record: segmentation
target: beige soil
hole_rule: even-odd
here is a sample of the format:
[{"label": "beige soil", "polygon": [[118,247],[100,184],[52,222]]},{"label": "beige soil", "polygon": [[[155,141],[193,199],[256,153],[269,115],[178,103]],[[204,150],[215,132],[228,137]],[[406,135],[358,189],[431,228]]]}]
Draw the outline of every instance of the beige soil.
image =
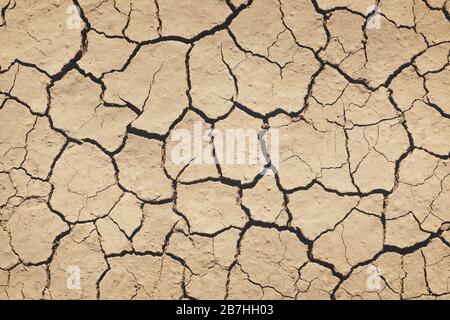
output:
[{"label": "beige soil", "polygon": [[[450,299],[450,0],[159,0],[0,0],[0,299]],[[205,129],[278,129],[280,162],[277,175],[260,175],[261,165],[176,164],[169,160],[175,129],[193,133],[195,122]],[[218,140],[201,142],[214,159]],[[367,9],[376,4],[382,11],[374,16]],[[381,28],[370,28],[375,18]],[[80,271],[74,279],[68,270]]]}]

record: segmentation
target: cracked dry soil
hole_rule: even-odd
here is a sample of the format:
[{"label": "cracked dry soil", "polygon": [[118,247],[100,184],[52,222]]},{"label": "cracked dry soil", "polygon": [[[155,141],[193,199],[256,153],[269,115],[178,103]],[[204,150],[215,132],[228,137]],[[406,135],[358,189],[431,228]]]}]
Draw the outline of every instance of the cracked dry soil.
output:
[{"label": "cracked dry soil", "polygon": [[[113,0],[0,0],[0,299],[450,299],[450,1],[446,0]],[[280,135],[280,166],[276,176],[262,176],[250,166],[211,165],[179,167],[166,159],[175,128],[191,130],[193,121],[201,121],[205,127],[278,128]],[[70,5],[79,6],[81,28],[69,29],[66,24]],[[80,268],[80,288],[68,287],[68,267]],[[379,268],[379,287],[368,288],[369,266]],[[372,5],[378,5],[380,29],[367,28],[374,14],[366,10]]]}]

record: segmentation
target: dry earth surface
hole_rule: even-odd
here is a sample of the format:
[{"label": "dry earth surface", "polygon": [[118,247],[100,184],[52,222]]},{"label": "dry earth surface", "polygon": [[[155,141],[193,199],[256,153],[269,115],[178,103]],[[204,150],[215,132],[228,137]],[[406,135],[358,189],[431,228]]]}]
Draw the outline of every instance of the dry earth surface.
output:
[{"label": "dry earth surface", "polygon": [[[450,0],[107,0],[0,0],[0,299],[450,299]],[[280,164],[276,175],[261,175],[252,165],[176,165],[167,159],[172,133],[179,127],[190,131],[199,120],[204,126],[225,130],[229,127],[278,129]],[[80,271],[80,282],[70,287],[68,270]],[[369,286],[372,269],[380,273],[375,288]],[[381,11],[367,11],[371,5],[377,5]],[[369,27],[377,20],[380,28]],[[76,5],[82,21],[77,21]]]}]

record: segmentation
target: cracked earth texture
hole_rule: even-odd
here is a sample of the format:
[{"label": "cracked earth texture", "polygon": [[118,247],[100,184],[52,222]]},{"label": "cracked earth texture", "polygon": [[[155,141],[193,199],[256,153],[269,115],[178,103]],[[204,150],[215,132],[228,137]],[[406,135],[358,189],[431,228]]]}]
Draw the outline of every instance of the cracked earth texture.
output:
[{"label": "cracked earth texture", "polygon": [[[450,0],[157,0],[0,0],[0,299],[450,299]],[[280,164],[276,176],[262,176],[250,166],[208,165],[175,166],[168,158],[173,130],[179,128],[191,129],[194,122],[222,130],[231,127],[279,129],[280,139]],[[65,24],[71,4],[80,7],[81,28],[70,29]],[[67,287],[68,269],[73,265],[80,269],[80,288]],[[369,266],[380,269],[378,288],[367,287]],[[366,8],[377,4],[381,29],[367,28],[375,14]]]}]

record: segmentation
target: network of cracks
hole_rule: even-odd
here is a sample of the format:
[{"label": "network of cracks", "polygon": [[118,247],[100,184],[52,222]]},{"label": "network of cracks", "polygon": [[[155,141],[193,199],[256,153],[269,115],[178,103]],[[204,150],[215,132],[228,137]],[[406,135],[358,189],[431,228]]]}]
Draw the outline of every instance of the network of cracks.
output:
[{"label": "network of cracks", "polygon": [[[0,299],[450,299],[450,0],[182,0],[21,0],[0,0],[0,215]],[[279,166],[273,175],[261,175],[261,165],[226,164],[176,165],[167,156],[174,146],[172,135],[178,129],[192,130],[198,121],[206,128],[225,130],[230,128],[275,129],[279,132]],[[78,272],[79,279],[70,285],[70,270]],[[215,140],[203,141],[215,155]],[[377,18],[377,28],[368,27]],[[370,283],[375,269],[377,281]]]}]

